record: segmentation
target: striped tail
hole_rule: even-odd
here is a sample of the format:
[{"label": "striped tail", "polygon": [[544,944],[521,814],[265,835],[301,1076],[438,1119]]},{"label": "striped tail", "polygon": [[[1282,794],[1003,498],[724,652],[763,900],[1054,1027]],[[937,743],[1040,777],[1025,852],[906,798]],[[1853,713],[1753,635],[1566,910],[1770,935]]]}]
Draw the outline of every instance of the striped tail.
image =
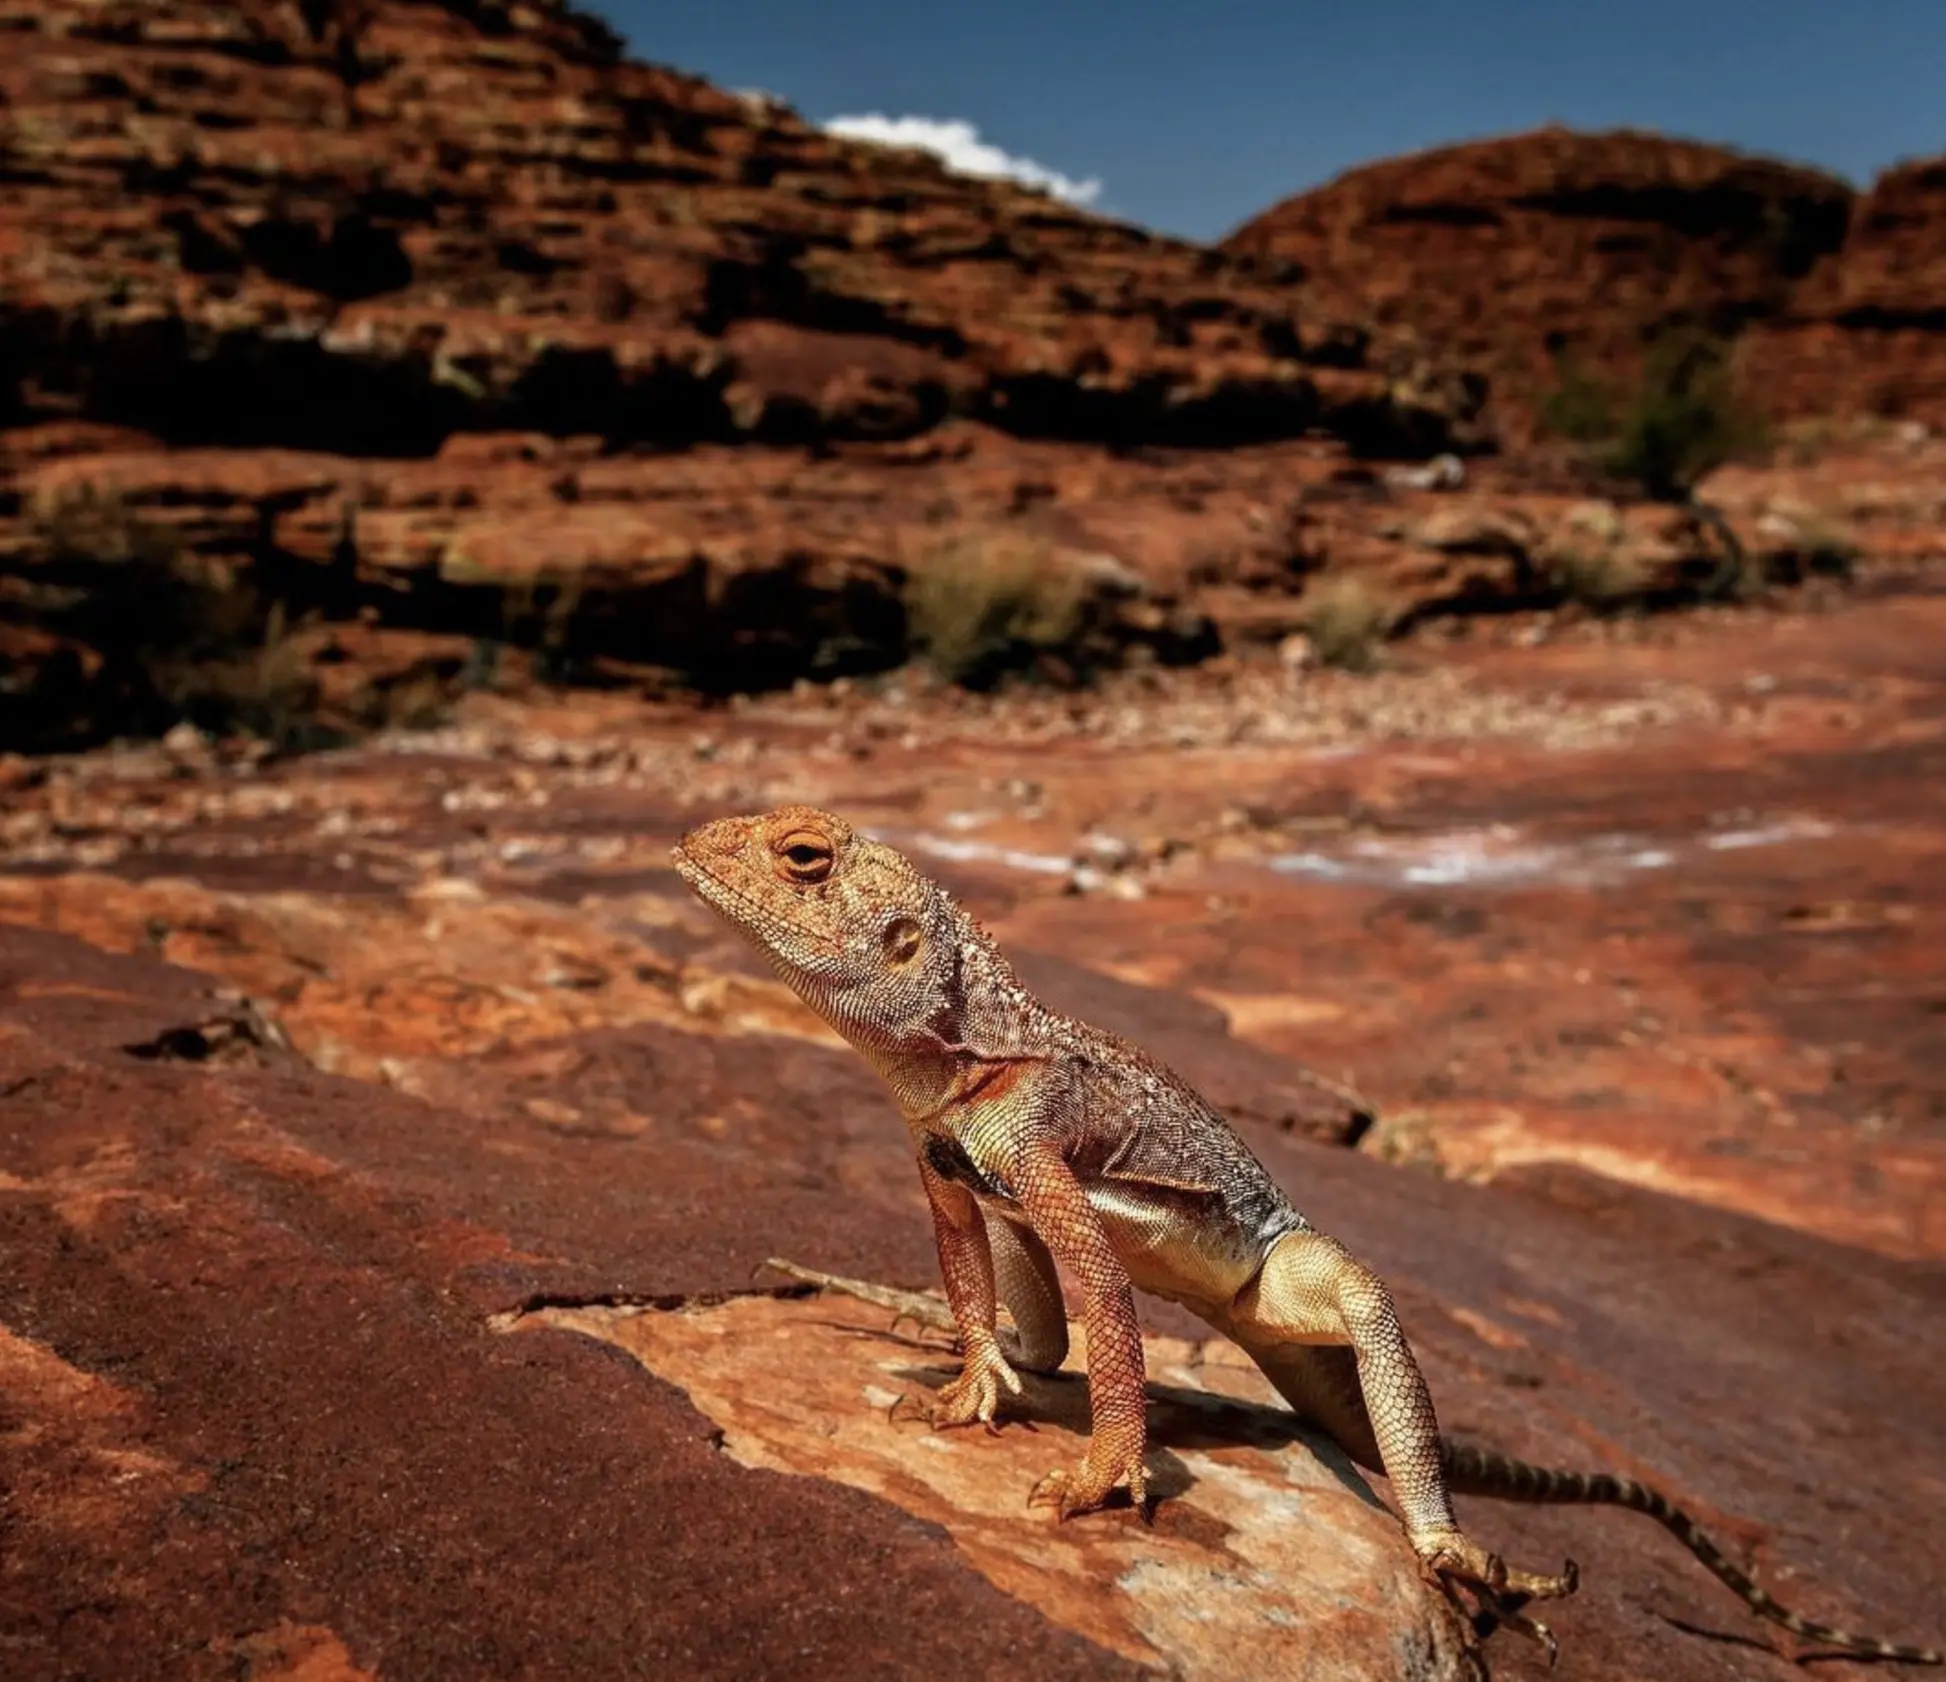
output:
[{"label": "striped tail", "polygon": [[1647,1485],[1614,1475],[1543,1468],[1493,1451],[1442,1440],[1442,1458],[1453,1492],[1540,1504],[1611,1504],[1647,1515],[1667,1528],[1701,1563],[1755,1612],[1804,1640],[1842,1650],[1847,1657],[1927,1665],[1946,1665],[1946,1650],[1896,1645],[1816,1623],[1781,1605],[1730,1560],[1687,1512]]}]

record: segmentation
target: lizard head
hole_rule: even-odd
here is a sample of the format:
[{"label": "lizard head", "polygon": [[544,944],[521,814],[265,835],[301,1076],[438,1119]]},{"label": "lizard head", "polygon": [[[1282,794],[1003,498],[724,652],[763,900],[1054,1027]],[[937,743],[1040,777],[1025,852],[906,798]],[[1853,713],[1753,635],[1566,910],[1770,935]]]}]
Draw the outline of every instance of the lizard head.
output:
[{"label": "lizard head", "polygon": [[841,818],[810,806],[787,806],[759,815],[729,817],[700,826],[684,836],[672,852],[676,870],[699,897],[768,957],[786,981],[828,1022],[855,1044],[889,1046],[937,1021],[946,1009],[954,962],[951,901],[898,851],[861,835]]}]

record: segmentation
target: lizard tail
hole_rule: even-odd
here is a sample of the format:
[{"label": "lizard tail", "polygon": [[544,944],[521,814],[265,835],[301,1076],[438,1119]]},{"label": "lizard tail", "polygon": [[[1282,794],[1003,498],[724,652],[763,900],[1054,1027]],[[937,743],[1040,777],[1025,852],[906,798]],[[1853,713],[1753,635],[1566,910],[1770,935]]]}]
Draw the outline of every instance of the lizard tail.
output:
[{"label": "lizard tail", "polygon": [[1843,1650],[1848,1657],[1926,1665],[1946,1665],[1946,1650],[1895,1644],[1817,1623],[1785,1607],[1732,1562],[1689,1514],[1653,1487],[1616,1475],[1544,1468],[1506,1455],[1468,1445],[1443,1442],[1442,1456],[1450,1485],[1456,1493],[1542,1504],[1608,1504],[1648,1515],[1673,1534],[1715,1577],[1738,1595],[1753,1612],[1804,1640]]}]

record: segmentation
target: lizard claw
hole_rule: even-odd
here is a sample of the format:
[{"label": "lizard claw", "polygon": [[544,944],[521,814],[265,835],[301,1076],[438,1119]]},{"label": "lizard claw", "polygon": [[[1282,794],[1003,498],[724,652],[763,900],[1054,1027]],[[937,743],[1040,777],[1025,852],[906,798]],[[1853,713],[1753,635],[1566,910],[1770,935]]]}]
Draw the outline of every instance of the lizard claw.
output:
[{"label": "lizard claw", "polygon": [[1530,1600],[1564,1598],[1578,1590],[1578,1568],[1572,1560],[1565,1561],[1561,1574],[1550,1576],[1508,1568],[1501,1557],[1482,1548],[1457,1531],[1439,1531],[1414,1540],[1415,1550],[1427,1575],[1442,1584],[1461,1583],[1499,1604],[1510,1603],[1516,1608]]},{"label": "lizard claw", "polygon": [[1076,1468],[1055,1468],[1035,1484],[1027,1496],[1028,1507],[1053,1506],[1062,1520],[1102,1508],[1122,1481],[1126,1481],[1135,1507],[1146,1523],[1150,1518],[1147,1499],[1147,1472],[1139,1449],[1132,1454],[1099,1453],[1092,1445],[1089,1454]]},{"label": "lizard claw", "polygon": [[1558,1657],[1558,1645],[1548,1626],[1527,1615],[1523,1609],[1531,1600],[1558,1598],[1573,1594],[1578,1587],[1578,1566],[1568,1559],[1557,1577],[1509,1569],[1499,1556],[1484,1550],[1457,1531],[1444,1531],[1413,1539],[1423,1570],[1463,1612],[1456,1590],[1464,1586],[1481,1603],[1472,1620],[1476,1635],[1484,1638],[1502,1625],[1543,1648],[1551,1669]]},{"label": "lizard claw", "polygon": [[901,1396],[890,1411],[892,1420],[920,1420],[936,1430],[982,1424],[991,1435],[999,1432],[996,1419],[1002,1392],[1016,1397],[1022,1393],[1021,1381],[995,1346],[969,1350],[961,1375],[928,1397]]}]

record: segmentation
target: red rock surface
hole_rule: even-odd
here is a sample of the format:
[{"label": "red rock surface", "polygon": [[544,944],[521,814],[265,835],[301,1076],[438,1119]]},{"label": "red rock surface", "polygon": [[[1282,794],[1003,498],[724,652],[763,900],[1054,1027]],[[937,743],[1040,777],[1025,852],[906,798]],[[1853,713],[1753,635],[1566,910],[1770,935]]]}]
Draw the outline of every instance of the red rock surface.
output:
[{"label": "red rock surface", "polygon": [[1413,427],[1407,390],[1284,287],[1240,263],[1076,211],[1012,185],[949,175],[933,158],[824,137],[787,110],[623,58],[603,25],[546,0],[301,5],[285,0],[104,6],[56,1],[4,13],[5,185],[0,190],[0,345],[23,378],[25,411],[134,425],[173,442],[303,447],[374,456],[428,453],[461,428],[596,435],[611,443],[911,437],[957,411],[1019,433],[1144,441],[1291,436],[1314,424],[1370,432]]},{"label": "red rock surface", "polygon": [[[1306,434],[1367,450],[1425,454],[1467,435],[1479,390],[1419,353],[1313,315],[1300,292],[1258,266],[1086,214],[1013,185],[954,176],[928,156],[828,138],[782,107],[623,58],[602,25],[553,3],[60,4],[0,10],[0,702],[30,716],[0,740],[96,740],[131,722],[104,633],[63,621],[76,599],[113,604],[119,549],[167,544],[302,611],[469,639],[503,631],[510,584],[572,579],[580,657],[629,682],[659,664],[715,689],[898,663],[910,648],[900,584],[947,543],[1020,533],[1063,556],[1094,555],[1096,522],[1139,534],[1143,508],[1117,509],[1132,487],[1152,504],[1193,496],[1208,473],[1145,475],[1131,451],[1254,441],[1289,453],[1266,467],[1271,482],[1319,453]],[[1211,643],[1174,583],[1212,556],[1176,532],[1106,546],[1124,579],[1151,572],[1155,589],[1125,635],[1172,658]],[[417,672],[450,686],[470,656],[462,639]],[[1100,505],[1051,519],[1054,501]]]},{"label": "red rock surface", "polygon": [[1591,134],[1554,128],[1383,160],[1265,210],[1224,241],[1224,249],[1294,264],[1316,306],[1385,328],[1409,331],[1491,377],[1495,420],[1509,438],[1525,436],[1536,401],[1558,383],[1557,352],[1589,373],[1626,377],[1637,367],[1644,338],[1666,327],[1695,327],[1743,337],[1743,370],[1750,396],[1778,418],[1883,416],[1946,424],[1946,320],[1940,313],[1942,230],[1946,228],[1946,159],[1929,159],[1891,168],[1864,193],[1814,169],[1631,130]]},{"label": "red rock surface", "polygon": [[[763,1363],[698,1364],[615,1309],[694,1313],[669,1339],[707,1339],[709,1307],[771,1255],[908,1285],[934,1278],[927,1223],[897,1121],[874,1082],[671,877],[665,847],[692,818],[797,797],[838,805],[907,844],[956,884],[1048,995],[1163,1051],[1216,1093],[1303,1207],[1387,1272],[1454,1430],[1529,1455],[1653,1472],[1811,1613],[1935,1641],[1942,1467],[1941,969],[1941,598],[1891,580],[1817,610],[1553,628],[1545,641],[1410,642],[1372,679],[1295,674],[1272,660],[1119,678],[1091,697],[959,699],[845,687],[700,710],[617,695],[520,704],[478,696],[451,730],[283,764],[220,758],[192,743],[6,766],[8,875],[0,879],[0,1446],[10,1498],[0,1617],[15,1676],[211,1676],[315,1655],[383,1677],[577,1676],[635,1665],[701,1674],[1126,1674],[1129,1652],[1198,1653],[1198,1619],[1158,1625],[1122,1576],[1220,1583],[1232,1480],[1295,1502],[1310,1586],[1384,1538],[1305,1517],[1336,1502],[1300,1441],[1263,1450],[1274,1418],[1160,1398],[1157,1433],[1184,1476],[1155,1538],[1091,1531],[1025,1602],[1002,1591],[1031,1534],[1001,1517],[1026,1465],[1069,1440],[1064,1389],[1016,1442],[922,1450],[858,1417],[815,1442],[806,1394],[772,1395]],[[1475,1505],[1471,1520],[1519,1559],[1579,1558],[1588,1586],[1554,1618],[1578,1675],[1783,1676],[1765,1636],[1655,1528],[1634,1518]],[[806,1393],[869,1408],[898,1348],[869,1316],[785,1300],[744,1309],[788,1361],[853,1360]],[[1288,1095],[1345,1077],[1378,1108],[1357,1150],[1326,1148]],[[1366,1606],[1314,1626],[1345,1674],[1392,1638]],[[905,1456],[939,1452],[930,1495],[902,1481]],[[1526,1650],[1494,1643],[1497,1674],[1541,1674]],[[1194,1329],[1157,1310],[1158,1350]]]},{"label": "red rock surface", "polygon": [[[317,619],[286,650],[349,711],[364,685],[404,694],[518,679],[548,617],[521,593],[535,584],[566,604],[559,625],[578,680],[724,691],[898,666],[913,650],[905,581],[949,554],[1031,555],[1133,591],[1106,609],[1113,656],[1175,662],[1292,637],[1310,622],[1319,581],[1347,576],[1403,622],[1455,620],[1562,603],[1576,564],[1602,563],[1626,594],[1671,602],[1721,573],[1721,549],[1694,516],[1656,504],[1611,502],[1567,481],[1538,482],[1519,463],[1475,462],[1462,490],[1426,489],[1351,460],[1329,440],[1130,455],[1093,446],[1013,439],[968,423],[909,444],[852,444],[828,457],[727,445],[636,457],[537,435],[458,435],[431,460],[384,461],[292,451],[134,448],[96,428],[40,426],[0,434],[18,454],[19,521],[0,528],[0,740],[31,748],[88,743],[128,728],[114,701],[60,680],[78,644],[88,662],[125,584],[121,563],[76,556],[93,532],[140,540],[268,586]],[[1946,453],[1937,443],[1866,438],[1807,465],[1726,473],[1713,488],[1757,560],[1753,578],[1793,584],[1818,565],[1820,544],[1900,563],[1938,551],[1941,510],[1929,487]],[[80,631],[39,602],[95,602]],[[107,491],[113,520],[86,511]]]},{"label": "red rock surface", "polygon": [[1866,413],[1946,423],[1946,237],[1946,157],[1936,157],[1890,169],[1854,202],[1846,242],[1793,291],[1785,316],[1756,334],[1750,353],[1751,378],[1786,413],[1805,415]]},{"label": "red rock surface", "polygon": [[1264,211],[1223,241],[1226,250],[1293,264],[1315,296],[1360,319],[1411,332],[1491,373],[1501,419],[1518,429],[1521,407],[1557,382],[1556,354],[1598,375],[1633,370],[1646,337],[1667,326],[1699,324],[1726,331],[1782,314],[1814,263],[1843,244],[1853,190],[1825,174],[1711,146],[1631,131],[1588,133],[1554,128],[1417,153],[1366,166]]},{"label": "red rock surface", "polygon": [[[536,435],[460,435],[430,461],[386,461],[275,450],[129,450],[94,433],[23,429],[0,437],[23,453],[12,573],[27,607],[18,636],[35,635],[29,593],[89,588],[111,604],[122,575],[114,563],[76,562],[62,522],[109,486],[117,521],[200,563],[236,569],[322,611],[330,623],[305,644],[314,656],[357,648],[359,670],[370,676],[373,655],[356,624],[448,638],[444,647],[407,639],[394,664],[443,659],[448,677],[468,660],[469,640],[531,642],[536,631],[513,605],[523,583],[573,581],[567,638],[586,675],[642,681],[658,671],[715,692],[898,665],[911,653],[904,580],[960,542],[977,555],[1023,549],[1129,581],[1141,598],[1116,607],[1118,637],[1172,660],[1296,631],[1310,610],[1304,592],[1325,571],[1355,571],[1400,609],[1435,615],[1559,595],[1543,564],[1591,508],[1625,540],[1645,586],[1672,587],[1709,575],[1718,562],[1694,521],[1651,507],[1617,510],[1573,494],[1460,496],[1385,486],[1323,442],[1125,457],[1096,447],[1019,441],[971,426],[911,445],[857,445],[825,461],[788,451],[709,446],[668,455],[615,457]],[[62,644],[17,645],[23,671],[42,670]],[[57,721],[52,701],[22,705]]]},{"label": "red rock surface", "polygon": [[[1561,567],[1602,548],[1633,587],[1666,599],[1718,572],[1707,531],[1658,507],[1612,507],[1487,466],[1463,500],[1375,475],[1358,450],[1419,451],[1472,437],[1480,387],[1442,370],[1485,359],[1496,314],[1448,277],[1297,271],[1280,259],[1205,251],[1068,209],[1012,185],[955,178],[927,158],[827,138],[784,109],[621,58],[601,25],[555,6],[250,4],[16,9],[0,74],[0,390],[0,742],[61,747],[169,723],[137,715],[109,644],[129,548],[163,550],[323,621],[278,653],[339,720],[395,715],[492,676],[497,646],[552,636],[531,587],[554,593],[565,666],[592,682],[676,681],[717,692],[898,665],[915,647],[905,584],[947,555],[1030,549],[1056,571],[1115,581],[1099,654],[1180,660],[1300,630],[1319,578],[1355,572],[1399,620],[1523,607],[1562,597]],[[1313,244],[1532,273],[1522,312],[1610,333],[1665,291],[1770,309],[1777,249],[1815,246],[1834,203],[1822,178],[1663,143],[1554,136],[1379,166],[1303,210]],[[1588,314],[1587,263],[1603,262],[1605,317]],[[1802,569],[1789,538],[1763,541],[1789,578]]]},{"label": "red rock surface", "polygon": [[[596,1164],[541,1129],[483,1134],[459,1115],[309,1072],[145,1062],[127,1053],[201,1005],[183,972],[6,930],[5,1137],[4,1456],[10,1503],[0,1605],[10,1678],[296,1675],[288,1649],[322,1651],[377,1677],[571,1677],[634,1670],[712,1677],[903,1675],[950,1665],[998,1679],[1024,1663],[1062,1677],[1135,1675],[984,1584],[940,1537],[851,1491],[809,1479],[752,1478],[715,1450],[709,1425],[669,1386],[647,1380],[577,1337],[500,1338],[486,1318],[538,1291],[622,1286],[683,1227],[702,1238],[733,1193],[706,1140],[662,1158],[670,1199],[637,1182],[600,1209],[548,1182],[550,1160],[580,1179]],[[742,1286],[749,1272],[730,1246],[691,1274],[698,1285]],[[790,1234],[760,1198],[742,1201],[746,1233]],[[988,1629],[992,1644],[967,1655],[960,1629]],[[825,1218],[805,1199],[799,1247]]]},{"label": "red rock surface", "polygon": [[[672,879],[666,847],[694,819],[790,798],[835,804],[912,848],[966,895],[1045,993],[1163,1053],[1227,1109],[1304,1207],[1392,1278],[1451,1428],[1520,1453],[1653,1472],[1808,1613],[1935,1642],[1946,1440],[1942,1080],[1941,539],[1946,445],[1870,430],[1709,487],[1777,577],[1841,541],[1865,546],[1858,584],[1681,618],[1541,614],[1591,553],[1666,597],[1715,564],[1691,522],[1488,461],[1441,490],[1355,458],[1458,437],[1476,395],[1393,334],[1339,330],[1328,288],[813,133],[788,113],[620,59],[600,26],[547,4],[0,4],[0,731],[26,740],[67,681],[85,741],[117,728],[85,692],[106,657],[64,628],[63,603],[114,603],[140,553],[274,588],[312,618],[277,649],[352,712],[370,689],[461,697],[449,723],[303,759],[197,735],[0,769],[0,1675],[42,1678],[1116,1677],[1158,1658],[1200,1675],[1248,1642],[1349,1675],[1462,1662],[1388,1525],[1169,1311],[1151,1316],[1171,1499],[1153,1536],[1114,1521],[1050,1538],[1016,1512],[1023,1467],[1072,1448],[1074,1385],[1037,1388],[1035,1433],[927,1447],[873,1414],[887,1363],[940,1364],[864,1313],[752,1282],[766,1255],[915,1286],[937,1265],[902,1132],[874,1080]],[[965,696],[889,668],[908,654],[903,577],[963,539],[1029,544],[1115,583],[1133,667],[1088,690]],[[1469,1517],[1518,1560],[1582,1559],[1588,1586],[1555,1620],[1579,1677],[1782,1676],[1768,1638],[1654,1528],[1624,1515],[1480,1509]],[[1371,678],[1314,671],[1300,636],[1312,582],[1353,572],[1418,627]],[[578,694],[491,681],[484,655],[536,637],[534,580],[570,585]],[[1708,284],[1771,308],[1761,265],[1735,240],[1713,247]],[[1716,189],[1774,207],[1795,178],[1755,164]],[[1633,276],[1690,272],[1651,222]],[[751,699],[644,698],[658,671]],[[1909,249],[1889,230],[1879,300],[1890,308]],[[1539,1675],[1534,1654],[1495,1642],[1499,1674]]]},{"label": "red rock surface", "polygon": [[979,1573],[1012,1596],[1108,1650],[1184,1682],[1230,1682],[1235,1676],[1321,1672],[1344,1678],[1477,1677],[1461,1622],[1395,1545],[1396,1522],[1328,1444],[1301,1432],[1257,1371],[1228,1343],[1149,1335],[1145,1349],[1157,1404],[1152,1429],[1178,1494],[1147,1530],[1125,1509],[1053,1531],[1021,1499],[1057,1455],[1077,1459],[1086,1439],[1085,1329],[1071,1323],[1079,1351],[1059,1378],[1024,1377],[1026,1430],[942,1434],[906,1429],[887,1416],[898,1397],[940,1384],[954,1372],[952,1349],[887,1324],[887,1313],[831,1295],[813,1303],[750,1297],[685,1313],[610,1307],[546,1309],[512,1320],[514,1330],[553,1326],[616,1344],[683,1391],[725,1433],[724,1451],[739,1464],[859,1487],[945,1530]]}]

